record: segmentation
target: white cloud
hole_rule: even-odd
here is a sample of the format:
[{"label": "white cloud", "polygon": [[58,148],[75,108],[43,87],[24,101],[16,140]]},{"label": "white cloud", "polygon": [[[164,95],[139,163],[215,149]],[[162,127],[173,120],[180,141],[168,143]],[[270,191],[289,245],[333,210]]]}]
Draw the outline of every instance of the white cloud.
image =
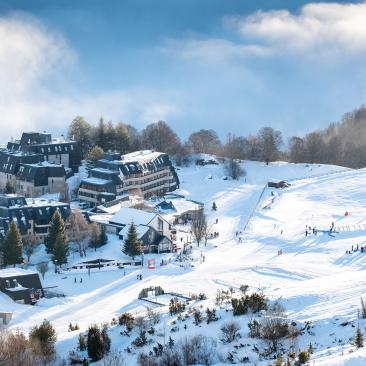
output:
[{"label": "white cloud", "polygon": [[212,39],[206,39],[202,40],[198,39],[174,40],[171,39],[167,41],[165,46],[162,50],[167,54],[181,57],[185,59],[192,59],[207,62],[218,62],[236,58],[245,58],[253,56],[267,56],[271,53],[268,48],[261,46],[248,44],[248,45],[236,43],[231,41],[219,38],[214,38]]},{"label": "white cloud", "polygon": [[11,97],[26,91],[30,86],[41,81],[43,77],[56,68],[61,68],[66,65],[72,63],[75,56],[74,52],[68,47],[64,39],[59,35],[48,32],[38,23],[34,19],[18,16],[11,16],[13,17],[0,18],[0,67],[1,71],[0,76],[1,93],[3,97]]},{"label": "white cloud", "polygon": [[72,119],[77,115],[82,115],[91,122],[97,121],[102,114],[105,118],[115,121],[137,122],[139,128],[155,120],[166,118],[178,112],[176,106],[161,94],[157,97],[153,91],[129,90],[100,91],[99,93],[88,93],[78,89],[73,83],[74,77],[78,77],[77,55],[62,36],[47,29],[33,18],[18,14],[13,16],[0,18],[0,142],[4,143],[12,136],[18,138],[23,130],[47,130],[59,133],[65,130]]},{"label": "white cloud", "polygon": [[251,41],[255,40],[260,43],[270,47],[275,51],[280,53],[284,51],[299,52],[315,51],[327,53],[349,54],[353,55],[366,52],[366,3],[352,4],[324,3],[312,3],[302,7],[298,14],[293,14],[286,10],[264,12],[260,11],[246,17],[230,17],[225,19],[226,23],[237,28],[244,38]]}]

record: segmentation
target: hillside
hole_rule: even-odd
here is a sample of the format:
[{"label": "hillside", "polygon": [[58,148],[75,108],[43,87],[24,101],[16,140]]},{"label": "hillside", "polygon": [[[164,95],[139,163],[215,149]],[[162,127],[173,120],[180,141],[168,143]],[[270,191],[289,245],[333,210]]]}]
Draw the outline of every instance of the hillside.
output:
[{"label": "hillside", "polygon": [[[239,181],[223,180],[224,173],[222,165],[182,168],[178,171],[181,181],[180,193],[205,203],[209,223],[220,236],[193,251],[190,266],[181,266],[170,253],[160,257],[172,262],[154,269],[128,269],[125,274],[120,270],[92,270],[90,276],[82,269],[62,274],[46,273],[44,286],[58,286],[56,290],[64,293],[66,297],[44,299],[33,307],[17,305],[10,329],[27,329],[47,318],[53,323],[58,333],[57,349],[63,356],[76,347],[78,332],[68,332],[68,324],[77,322],[83,332],[92,323],[111,322],[112,318],[126,311],[136,314],[146,310],[146,303],[136,299],[141,289],[151,286],[162,286],[166,291],[190,294],[206,293],[208,300],[195,301],[189,307],[214,307],[217,289],[237,291],[245,283],[251,291],[263,291],[270,301],[281,299],[289,319],[302,326],[311,321],[311,332],[298,337],[298,347],[303,349],[311,342],[314,347],[313,359],[320,365],[361,365],[366,354],[363,350],[351,353],[350,338],[354,336],[357,314],[366,283],[366,252],[345,253],[353,247],[365,245],[366,237],[366,215],[364,209],[366,198],[366,170],[355,171],[333,166],[277,163],[267,166],[263,163],[245,162],[247,176]],[[217,309],[220,320],[213,325],[195,327],[190,319],[187,330],[178,324],[179,330],[168,333],[177,340],[188,335],[207,334],[219,340],[220,326],[232,316],[228,306]],[[241,324],[241,342],[248,345],[237,351],[236,358],[249,357],[249,364],[268,365],[268,361],[259,359],[252,346],[261,342],[247,337],[249,316],[235,318]],[[97,252],[89,251],[87,258],[123,258],[120,241],[110,235],[108,244]],[[166,307],[157,308],[164,320],[156,328],[155,341],[162,341],[163,330],[176,327],[177,316],[169,316]],[[120,336],[120,326],[112,326],[112,347],[125,349],[134,339]],[[271,179],[289,180],[293,186],[283,190],[264,189],[266,183]],[[320,232],[316,235],[305,236],[305,225],[317,228]],[[179,237],[187,238],[189,227],[179,227]],[[139,349],[125,355],[132,365]],[[232,349],[232,345],[221,345],[219,351],[225,354]],[[327,232],[333,222],[338,232],[330,236]],[[217,203],[218,211],[211,211],[212,201]],[[40,251],[33,259],[34,263],[43,255]],[[69,261],[82,260],[75,254]],[[137,274],[143,274],[141,282],[136,279]],[[247,230],[241,233],[252,215]],[[363,319],[360,323],[364,331],[366,323]]]}]

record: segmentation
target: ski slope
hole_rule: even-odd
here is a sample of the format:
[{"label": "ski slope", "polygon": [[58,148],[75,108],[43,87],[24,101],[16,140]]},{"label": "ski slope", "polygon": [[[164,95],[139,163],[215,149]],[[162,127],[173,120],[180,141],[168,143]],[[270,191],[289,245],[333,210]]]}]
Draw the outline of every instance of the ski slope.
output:
[{"label": "ski slope", "polygon": [[[145,309],[145,305],[136,298],[143,287],[161,286],[167,291],[178,291],[185,294],[205,292],[212,304],[217,289],[239,288],[240,284],[248,284],[253,290],[262,289],[271,300],[281,298],[290,318],[302,324],[306,321],[313,321],[315,337],[302,336],[298,346],[305,347],[311,341],[315,347],[314,362],[318,365],[345,365],[350,366],[366,364],[366,352],[362,350],[348,353],[355,348],[350,345],[350,338],[354,335],[360,301],[360,296],[364,296],[366,285],[366,253],[345,254],[353,245],[366,246],[366,231],[362,226],[366,221],[366,170],[356,171],[333,166],[275,163],[268,165],[256,162],[245,162],[247,177],[237,181],[223,180],[224,173],[222,165],[214,166],[180,168],[178,172],[181,182],[180,192],[190,198],[204,202],[209,224],[220,234],[218,238],[210,239],[208,245],[196,249],[197,258],[202,251],[205,257],[205,262],[195,261],[194,267],[184,268],[173,262],[153,270],[143,268],[126,270],[125,276],[120,270],[92,270],[90,276],[84,271],[76,271],[63,275],[47,272],[44,286],[57,286],[67,297],[41,300],[35,307],[14,304],[14,315],[9,329],[21,329],[26,331],[46,318],[52,322],[58,333],[57,351],[63,355],[76,346],[78,332],[68,332],[68,324],[77,322],[83,331],[91,324],[107,322],[122,312],[127,311],[137,314]],[[90,251],[86,259],[102,257],[123,258],[121,243],[117,238],[110,236],[108,245],[96,252]],[[327,231],[333,222],[338,227],[351,227],[350,231],[342,231],[332,236],[325,233],[305,237],[305,225]],[[293,183],[289,189],[277,190],[271,196],[272,189],[266,188],[258,205],[258,200],[267,182],[272,179],[289,180]],[[117,331],[112,330],[112,343],[114,347],[126,347]],[[34,263],[45,255],[41,250],[33,258]],[[241,234],[243,242],[239,243],[236,233],[242,231],[246,225],[246,231]],[[211,211],[213,201],[217,203],[218,211]],[[264,210],[262,203],[269,200],[271,204]],[[365,330],[366,321],[360,320],[360,326]],[[0,305],[9,303],[0,296]],[[136,280],[136,275],[142,273],[142,281]],[[346,326],[339,325],[346,320],[351,323]],[[70,261],[77,261],[76,254]],[[183,230],[180,235],[187,236]]]}]

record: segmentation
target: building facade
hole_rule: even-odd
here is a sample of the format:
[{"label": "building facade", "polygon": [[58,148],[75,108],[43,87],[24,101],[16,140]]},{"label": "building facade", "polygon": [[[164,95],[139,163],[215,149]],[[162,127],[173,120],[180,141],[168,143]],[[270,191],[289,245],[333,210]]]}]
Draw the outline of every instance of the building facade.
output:
[{"label": "building facade", "polygon": [[44,294],[41,282],[38,273],[24,270],[16,268],[0,270],[0,291],[7,295],[14,301],[18,303],[25,304],[34,305]]},{"label": "building facade", "polygon": [[176,172],[168,155],[164,153],[147,150],[145,151],[140,151],[120,156],[114,153],[105,154],[103,158],[96,163],[96,167],[90,170],[89,174],[89,178],[82,180],[77,197],[82,201],[88,202],[92,205],[97,205],[123,197],[133,195],[139,195],[144,198],[155,196],[162,196],[164,193],[173,191],[178,188],[180,183]]},{"label": "building facade", "polygon": [[8,150],[14,152],[31,152],[42,156],[42,160],[50,163],[62,165],[67,169],[71,169],[73,172],[77,172],[81,162],[81,158],[79,144],[75,141],[66,141],[64,137],[57,138],[53,138],[50,133],[42,132],[44,133],[36,132],[24,132],[19,140],[8,142],[7,147]]},{"label": "building facade", "polygon": [[71,215],[71,209],[69,204],[51,200],[31,199],[27,199],[23,196],[12,194],[0,194],[0,236],[5,236],[7,231],[8,231],[10,222],[13,221],[16,223],[21,234],[25,238],[32,237],[38,243],[43,243],[44,239],[47,235],[51,219],[55,211],[58,210],[65,221]]}]

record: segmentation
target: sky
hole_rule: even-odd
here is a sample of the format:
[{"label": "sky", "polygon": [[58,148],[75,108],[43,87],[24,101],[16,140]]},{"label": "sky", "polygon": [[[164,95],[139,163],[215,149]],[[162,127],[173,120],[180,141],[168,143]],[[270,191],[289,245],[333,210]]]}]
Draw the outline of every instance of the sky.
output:
[{"label": "sky", "polygon": [[192,132],[202,128],[214,128],[224,142],[228,133],[243,135],[256,133],[261,127],[268,126],[281,130],[286,138],[326,127],[329,123],[339,121],[344,113],[351,111],[364,103],[366,91],[366,3],[358,1],[326,2],[311,2],[296,0],[184,0],[112,0],[106,1],[84,0],[0,0],[0,141],[4,142],[11,137],[18,138],[23,130],[46,130],[55,134],[64,133],[74,116],[80,115],[94,125],[102,115],[105,120],[128,123],[140,129],[155,121],[164,120],[184,139]]}]

